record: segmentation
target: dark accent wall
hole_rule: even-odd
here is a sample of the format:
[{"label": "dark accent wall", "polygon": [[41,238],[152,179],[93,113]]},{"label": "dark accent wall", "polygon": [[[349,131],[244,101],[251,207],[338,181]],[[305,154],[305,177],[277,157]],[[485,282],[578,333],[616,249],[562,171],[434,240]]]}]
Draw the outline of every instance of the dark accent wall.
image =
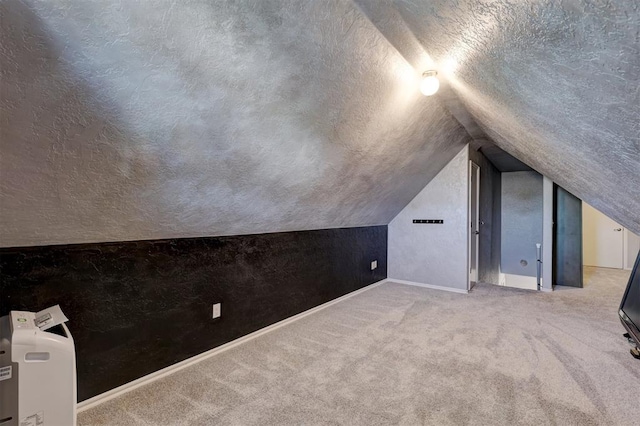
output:
[{"label": "dark accent wall", "polygon": [[554,236],[553,259],[553,284],[577,287],[583,287],[583,283],[582,210],[582,201],[558,185],[554,184]]},{"label": "dark accent wall", "polygon": [[[58,303],[70,320],[68,324],[76,343],[78,380],[78,397],[81,401],[228,342],[385,278],[387,274],[387,226],[375,226],[239,236],[0,249],[0,314],[5,315],[11,310],[39,310]],[[222,317],[212,320],[212,303],[222,302]],[[378,260],[378,269],[370,271],[371,260]]]}]

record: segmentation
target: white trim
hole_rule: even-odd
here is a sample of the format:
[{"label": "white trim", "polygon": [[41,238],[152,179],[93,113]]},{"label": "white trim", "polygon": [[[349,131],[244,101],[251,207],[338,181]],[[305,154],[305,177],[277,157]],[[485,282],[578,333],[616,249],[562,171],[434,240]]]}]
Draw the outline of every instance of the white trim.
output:
[{"label": "white trim", "polygon": [[[468,161],[467,174],[467,186],[466,190],[467,204],[467,209],[466,224],[470,224],[471,218],[471,199],[472,171],[472,167],[473,161],[469,159]],[[467,239],[466,268],[467,278],[467,290],[470,290],[472,288],[471,281],[471,273],[470,275],[471,267],[471,235],[470,226],[465,225],[466,229]],[[470,151],[470,144],[468,149]],[[467,157],[470,158],[470,155]]]},{"label": "white trim", "polygon": [[187,359],[154,372],[128,383],[83,401],[77,404],[77,412],[82,412],[115,398],[135,389],[153,382],[192,365],[254,339],[326,308],[385,283],[387,278],[315,307],[244,336],[203,353]]},{"label": "white trim", "polygon": [[512,274],[501,273],[500,281],[502,286],[529,290],[533,290],[537,291],[537,281],[536,277],[527,276]]},{"label": "white trim", "polygon": [[623,270],[630,270],[633,268],[635,261],[635,257],[631,258],[631,263],[628,262],[630,253],[631,244],[632,244],[630,240],[638,240],[638,236],[632,232],[627,228],[623,228]]},{"label": "white trim", "polygon": [[413,286],[445,291],[463,294],[469,294],[469,289],[463,289],[447,287],[428,284],[422,283],[391,278],[387,278],[384,282],[392,283],[396,283],[408,285]]},{"label": "white trim", "polygon": [[543,175],[543,227],[542,250],[542,258],[541,291],[553,291],[553,249],[553,214],[554,210],[553,199],[553,181],[547,177]]},{"label": "white trim", "polygon": [[[468,243],[467,258],[467,277],[467,292],[473,287],[472,282],[475,284],[479,281],[479,234],[471,233],[471,226],[466,226]],[[479,231],[480,223],[480,174],[481,170],[479,165],[472,160],[469,160],[468,175],[468,179],[467,196],[468,200],[467,223],[471,224],[471,218],[472,214],[471,210],[472,204],[472,186],[473,168],[477,168],[476,191],[475,227],[474,231]],[[475,262],[475,281],[472,281],[471,276],[471,269],[472,261]],[[475,244],[475,259],[471,259],[472,244]]]},{"label": "white trim", "polygon": [[628,233],[629,231],[625,228],[623,228],[623,270],[630,270],[632,269],[632,265],[628,265],[628,242],[629,244],[628,237]]}]

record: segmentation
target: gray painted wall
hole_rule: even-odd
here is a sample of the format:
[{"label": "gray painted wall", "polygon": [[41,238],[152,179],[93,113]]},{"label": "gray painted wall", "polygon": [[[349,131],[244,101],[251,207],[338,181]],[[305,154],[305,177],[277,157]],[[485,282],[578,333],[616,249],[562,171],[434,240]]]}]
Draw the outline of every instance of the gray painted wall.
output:
[{"label": "gray painted wall", "polygon": [[[455,157],[388,225],[388,278],[466,290],[468,285],[467,259],[468,255],[468,167],[469,155],[468,148],[464,147]],[[413,224],[412,219],[443,219],[445,224]]]},{"label": "gray painted wall", "polygon": [[479,281],[494,284],[499,284],[500,280],[499,274],[500,270],[500,200],[501,174],[485,156],[480,151],[469,148],[469,158],[480,167],[480,223],[479,256]]},{"label": "gray painted wall", "polygon": [[466,132],[435,97],[422,97],[417,88],[422,69],[414,69],[352,2],[264,1],[215,2],[135,1],[6,0],[0,3],[0,63],[2,67],[0,116],[0,246],[14,246],[236,234],[387,224],[469,140]]},{"label": "gray painted wall", "polygon": [[[542,243],[543,235],[543,178],[538,172],[511,172],[502,174],[501,193],[501,273],[535,277],[537,270],[536,243]],[[528,265],[523,265],[521,261],[525,261]]]}]

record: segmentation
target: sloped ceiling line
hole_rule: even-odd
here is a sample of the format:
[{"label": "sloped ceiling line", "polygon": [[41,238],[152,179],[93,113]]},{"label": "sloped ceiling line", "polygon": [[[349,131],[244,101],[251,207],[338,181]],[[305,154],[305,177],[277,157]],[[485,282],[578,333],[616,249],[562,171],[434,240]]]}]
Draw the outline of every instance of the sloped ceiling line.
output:
[{"label": "sloped ceiling line", "polygon": [[548,177],[634,232],[640,233],[640,11],[635,2],[620,0],[593,2],[578,0],[562,2],[538,1],[477,0],[413,2],[399,0],[392,2],[415,36],[443,70],[451,87],[467,110],[487,136],[501,148]]},{"label": "sloped ceiling line", "polygon": [[[354,0],[357,6],[382,35],[415,70],[418,74],[429,69],[442,69],[433,60],[408,26],[398,9],[388,2]],[[448,83],[447,79],[442,79],[441,88],[436,96],[451,114],[465,129],[471,138],[471,145],[473,149],[482,150],[485,155],[500,171],[516,171],[531,170],[531,168],[495,145],[475,120]]]},{"label": "sloped ceiling line", "polygon": [[194,1],[122,2],[114,0],[99,2],[7,0],[0,3],[0,63],[2,67],[0,110],[0,246],[17,246],[241,234],[387,224],[468,141],[468,135],[436,98],[425,99],[416,90],[416,73],[352,2],[206,2]]},{"label": "sloped ceiling line", "polygon": [[[99,2],[7,0],[0,3],[0,63],[2,67],[0,110],[0,246],[14,246],[238,234],[387,224],[471,138],[486,138],[635,232],[640,233],[639,71],[639,8],[625,0],[596,3],[578,0],[564,2],[485,0],[314,2],[302,1],[179,2]],[[425,99],[416,89],[417,77],[434,61],[445,82],[439,95]]]}]

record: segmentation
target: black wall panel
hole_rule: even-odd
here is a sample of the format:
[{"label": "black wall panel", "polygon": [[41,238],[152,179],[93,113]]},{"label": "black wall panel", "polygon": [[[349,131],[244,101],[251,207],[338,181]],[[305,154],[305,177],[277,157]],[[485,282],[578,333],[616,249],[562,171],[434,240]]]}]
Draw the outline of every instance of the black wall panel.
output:
[{"label": "black wall panel", "polygon": [[554,208],[553,269],[553,284],[577,287],[583,287],[583,281],[582,212],[582,201],[558,185],[554,184]]},{"label": "black wall panel", "polygon": [[[78,378],[78,397],[81,401],[331,300],[385,278],[387,273],[387,226],[379,226],[239,236],[0,249],[0,315],[5,315],[11,310],[39,310],[58,303],[70,320],[68,324],[76,343]],[[222,302],[222,318],[212,320],[212,303]],[[378,260],[378,269],[370,271],[371,260]]]}]

